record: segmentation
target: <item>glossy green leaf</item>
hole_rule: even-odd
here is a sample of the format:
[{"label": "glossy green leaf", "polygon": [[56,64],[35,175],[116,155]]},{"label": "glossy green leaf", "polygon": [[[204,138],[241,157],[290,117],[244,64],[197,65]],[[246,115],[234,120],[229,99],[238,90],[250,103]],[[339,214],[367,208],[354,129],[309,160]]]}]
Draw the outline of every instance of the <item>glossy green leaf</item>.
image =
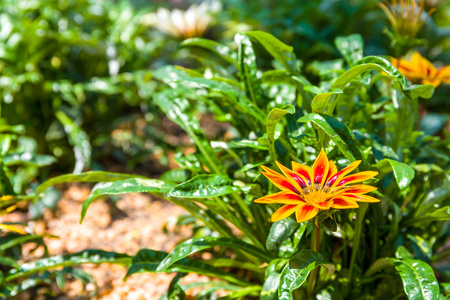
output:
[{"label": "glossy green leaf", "polygon": [[163,181],[154,179],[144,179],[139,177],[137,178],[128,178],[123,180],[119,180],[112,182],[108,182],[102,183],[99,187],[92,191],[88,197],[84,202],[82,208],[80,224],[82,222],[86,214],[87,210],[91,203],[100,197],[107,195],[116,195],[130,193],[159,193],[157,194],[169,193],[171,189],[176,185],[168,183]]},{"label": "glossy green leaf", "polygon": [[[174,272],[195,273],[220,279],[242,286],[250,285],[247,281],[227,272],[221,270],[203,262],[188,258],[184,258],[174,264],[168,269],[165,272],[169,273]],[[146,272],[155,273],[158,266],[161,262],[168,254],[164,252],[147,249],[142,249],[133,257],[132,262],[127,273],[126,278],[133,274]]]},{"label": "glossy green leaf", "polygon": [[433,254],[432,247],[428,241],[421,237],[417,235],[413,235],[409,234],[407,236],[411,243],[412,244],[415,255],[416,258],[426,262],[430,264]]},{"label": "glossy green leaf", "polygon": [[268,33],[261,31],[250,31],[245,33],[245,34],[258,42],[279,62],[288,70],[295,74],[296,71],[296,58],[292,47],[285,44],[272,35]]},{"label": "glossy green leaf", "polygon": [[207,39],[199,38],[190,38],[181,42],[180,46],[185,47],[198,47],[206,49],[214,53],[219,57],[225,60],[234,66],[238,67],[238,57],[236,53],[226,46],[215,41]]},{"label": "glossy green leaf", "polygon": [[58,184],[64,183],[77,182],[112,182],[129,178],[138,178],[147,179],[147,178],[139,176],[127,174],[116,173],[100,171],[91,171],[78,174],[68,174],[54,177],[46,181],[37,187],[34,193],[36,199],[39,197],[41,193],[51,186]]},{"label": "glossy green leaf", "polygon": [[438,299],[439,293],[439,287],[433,269],[426,263],[420,260],[408,259],[398,260],[400,259],[389,258],[398,272],[403,282],[404,289],[408,299],[414,300],[419,299],[427,300]]},{"label": "glossy green leaf", "polygon": [[280,279],[280,283],[278,289],[278,300],[291,300],[292,292],[303,284],[311,271],[317,267],[322,265],[334,271],[334,266],[329,263],[325,262],[321,254],[308,249],[304,249],[295,255],[283,269]]},{"label": "glossy green leaf", "polygon": [[292,218],[285,218],[285,219],[275,222],[272,224],[266,243],[266,247],[269,251],[273,251],[277,249],[283,241],[291,236],[300,225]]},{"label": "glossy green leaf", "polygon": [[262,96],[260,84],[257,74],[256,56],[251,42],[248,36],[244,34],[235,34],[235,41],[238,46],[238,51],[239,69],[241,80],[244,84],[245,89],[247,97],[259,106],[263,106],[262,100]]},{"label": "glossy green leaf", "polygon": [[232,185],[232,180],[228,176],[222,175],[198,175],[186,182],[180,184],[173,188],[170,192],[170,196],[176,197],[193,198],[207,198],[211,197],[222,196],[234,192],[239,191],[239,188]]},{"label": "glossy green leaf", "polygon": [[224,247],[228,247],[238,249],[244,251],[262,262],[270,261],[271,257],[261,249],[237,239],[224,238],[220,237],[205,237],[201,238],[197,238],[191,239],[180,244],[176,246],[170,254],[166,257],[164,259],[158,267],[156,271],[159,272],[164,271],[171,266],[171,265],[184,258],[199,251],[217,246]]},{"label": "glossy green leaf", "polygon": [[382,177],[388,173],[393,171],[395,178],[400,190],[404,190],[409,186],[411,182],[414,177],[415,173],[414,169],[406,164],[390,159],[384,159],[376,164],[376,166],[380,172],[380,177]]},{"label": "glossy green leaf", "polygon": [[278,300],[278,289],[280,281],[280,278],[281,274],[277,272],[271,272],[266,279],[263,286],[262,290],[260,294],[260,299],[263,300]]},{"label": "glossy green leaf", "polygon": [[428,113],[428,114],[424,116],[421,120],[420,125],[420,130],[425,132],[426,135],[433,135],[439,132],[449,120],[449,115],[445,114],[435,113]]},{"label": "glossy green leaf", "polygon": [[167,293],[159,300],[184,300],[186,295],[180,283],[183,278],[188,274],[186,273],[177,273],[177,275],[171,280]]},{"label": "glossy green leaf", "polygon": [[298,122],[307,122],[311,121],[314,123],[324,131],[336,145],[343,154],[346,157],[352,162],[356,160],[363,160],[363,166],[364,162],[361,150],[357,147],[354,135],[347,126],[333,117],[323,114],[311,113],[299,119]]},{"label": "glossy green leaf", "polygon": [[238,141],[233,141],[232,144],[236,146],[238,148],[252,148],[260,150],[269,150],[269,146],[266,145],[257,141],[249,140],[242,140]]},{"label": "glossy green leaf", "polygon": [[85,168],[89,167],[91,158],[92,150],[88,135],[81,128],[78,124],[77,124],[62,111],[59,111],[54,114],[64,127],[64,130],[68,136],[69,142],[73,147],[75,156],[76,163],[74,169],[73,173],[76,174],[81,173]]},{"label": "glossy green leaf", "polygon": [[343,56],[349,66],[352,66],[356,62],[363,58],[363,51],[364,43],[361,34],[353,34],[348,36],[343,37],[339,36],[335,40],[335,44],[337,48]]},{"label": "glossy green leaf", "polygon": [[429,98],[433,95],[434,89],[432,85],[413,85],[394,67],[390,63],[390,62],[383,58],[374,56],[368,56],[356,62],[354,66],[339,77],[334,82],[330,87],[331,92],[317,95],[313,100],[312,104],[313,112],[324,113],[331,115],[338,99],[340,92],[336,91],[342,90],[346,87],[348,83],[363,73],[372,70],[376,70],[384,73],[391,79],[397,82],[405,95],[410,99],[418,97]]},{"label": "glossy green leaf", "polygon": [[270,140],[273,142],[275,139],[275,128],[278,123],[281,119],[281,118],[287,114],[295,114],[295,107],[289,104],[279,108],[273,108],[269,113],[266,120],[266,131]]},{"label": "glossy green leaf", "polygon": [[100,250],[85,250],[77,253],[61,256],[54,256],[47,258],[24,264],[19,267],[9,271],[5,275],[5,282],[6,282],[35,273],[49,270],[54,268],[78,265],[88,263],[100,264],[103,263],[129,264],[131,261],[131,257],[126,254],[111,252]]}]

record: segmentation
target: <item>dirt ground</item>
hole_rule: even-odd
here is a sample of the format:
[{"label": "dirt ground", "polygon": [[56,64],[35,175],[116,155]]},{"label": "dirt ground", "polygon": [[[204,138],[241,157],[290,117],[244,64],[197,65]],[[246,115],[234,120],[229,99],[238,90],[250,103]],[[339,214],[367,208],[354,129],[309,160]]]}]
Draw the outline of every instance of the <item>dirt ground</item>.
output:
[{"label": "dirt ground", "polygon": [[[133,255],[140,249],[145,248],[170,252],[180,240],[189,238],[190,231],[189,227],[182,227],[176,230],[175,226],[169,222],[180,215],[186,213],[183,209],[168,202],[149,195],[139,194],[130,194],[121,196],[115,204],[110,200],[98,200],[91,205],[82,224],[79,223],[81,208],[84,199],[89,195],[90,187],[86,185],[73,185],[68,187],[54,212],[46,211],[42,220],[31,222],[36,234],[47,233],[58,236],[59,238],[44,238],[51,256],[77,252],[86,249],[99,249],[125,253]],[[88,284],[85,292],[80,281],[74,280],[69,282],[59,291],[54,299],[102,299],[106,300],[127,299],[158,299],[166,292],[170,282],[176,274],[134,274],[126,281],[122,281],[126,273],[126,268],[118,265],[104,264],[98,266],[94,265],[83,265],[82,269],[91,274],[96,279],[98,292],[94,298],[87,295],[96,289],[94,284]],[[3,218],[0,222],[15,222],[26,221],[27,217],[24,213],[15,212]],[[43,254],[43,249],[39,249],[33,253],[28,253],[32,245],[24,247],[25,261],[35,259]],[[209,281],[207,277],[191,274],[183,279],[182,284],[197,281]],[[22,294],[19,299],[35,299],[36,295]],[[189,290],[187,294],[193,297],[198,291]],[[39,299],[49,299],[44,296]],[[166,226],[166,232],[162,231]],[[57,289],[55,285],[52,290]]]}]

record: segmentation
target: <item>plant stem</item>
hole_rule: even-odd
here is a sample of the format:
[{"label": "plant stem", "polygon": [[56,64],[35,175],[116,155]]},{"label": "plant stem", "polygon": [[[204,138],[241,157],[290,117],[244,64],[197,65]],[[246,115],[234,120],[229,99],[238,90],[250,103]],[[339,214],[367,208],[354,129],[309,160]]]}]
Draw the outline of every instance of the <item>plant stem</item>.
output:
[{"label": "plant stem", "polygon": [[359,208],[357,209],[356,218],[356,226],[354,235],[353,240],[353,245],[350,263],[349,280],[350,284],[352,282],[353,274],[354,267],[359,248],[361,237],[364,216],[368,206],[366,203],[361,203]]},{"label": "plant stem", "polygon": [[[309,279],[308,284],[307,290],[309,298],[313,299],[312,298],[312,296],[317,278],[319,269],[319,267],[317,267],[311,271]],[[320,239],[320,228],[319,224],[315,222],[315,227],[313,245],[313,249],[316,253],[317,252],[319,251]]]}]

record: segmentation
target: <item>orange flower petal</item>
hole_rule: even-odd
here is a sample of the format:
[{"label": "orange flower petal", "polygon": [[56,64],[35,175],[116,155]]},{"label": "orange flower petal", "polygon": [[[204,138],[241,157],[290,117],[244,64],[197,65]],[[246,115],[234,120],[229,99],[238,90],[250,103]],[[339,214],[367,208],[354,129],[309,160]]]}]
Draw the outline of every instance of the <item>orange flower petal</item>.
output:
[{"label": "orange flower petal", "polygon": [[314,163],[312,169],[314,176],[314,181],[313,179],[314,184],[318,184],[321,186],[325,180],[328,172],[329,166],[328,159],[323,149],[322,149],[318,157]]},{"label": "orange flower petal", "polygon": [[303,178],[307,180],[308,185],[311,184],[311,180],[313,179],[313,174],[311,168],[308,166],[292,161],[292,166],[293,172],[300,174]]},{"label": "orange flower petal", "polygon": [[377,188],[369,185],[364,185],[360,184],[362,185],[353,186],[349,186],[345,191],[346,195],[347,193],[358,194],[363,194],[371,192],[377,190]]},{"label": "orange flower petal", "polygon": [[356,201],[359,202],[373,203],[380,202],[380,200],[367,195],[356,195],[354,194],[350,195],[344,194],[344,196],[352,198]]},{"label": "orange flower petal", "polygon": [[333,203],[333,201],[324,201],[322,202],[316,203],[312,203],[314,207],[324,210],[329,210]]},{"label": "orange flower petal", "polygon": [[337,166],[335,164],[331,159],[329,162],[329,170],[327,176],[327,181],[338,172]]},{"label": "orange flower petal", "polygon": [[297,188],[292,185],[284,176],[266,167],[262,166],[266,173],[262,172],[261,173],[267,178],[277,187],[282,190],[291,191],[295,193],[300,194],[300,193]]},{"label": "orange flower petal", "polygon": [[332,187],[333,187],[346,175],[351,172],[358,167],[361,162],[361,160],[359,160],[350,164],[350,165],[338,172],[328,180],[327,179],[326,185]]},{"label": "orange flower petal", "polygon": [[290,191],[284,191],[277,193],[268,195],[255,200],[253,201],[256,203],[264,203],[269,204],[273,203],[286,204],[298,204],[302,202],[305,202],[300,196]]},{"label": "orange flower petal", "polygon": [[445,66],[447,67],[440,68],[437,72],[436,76],[439,80],[443,82],[443,83],[450,84],[450,66]]},{"label": "orange flower petal", "polygon": [[319,210],[318,208],[308,205],[304,204],[306,205],[297,205],[296,210],[296,218],[298,223],[299,223],[310,220],[316,216]]},{"label": "orange flower petal", "polygon": [[288,217],[296,211],[297,205],[284,205],[272,214],[271,221],[274,222],[284,219]]},{"label": "orange flower petal", "polygon": [[337,186],[342,186],[350,184],[364,181],[369,179],[372,178],[378,174],[378,172],[374,171],[363,171],[365,172],[361,172],[350,175],[343,178],[338,182]]},{"label": "orange flower petal", "polygon": [[335,198],[331,201],[333,201],[332,207],[336,209],[343,209],[358,208],[359,206],[356,201],[348,197],[340,196],[342,197]]},{"label": "orange flower petal", "polygon": [[282,172],[286,177],[294,186],[298,188],[300,192],[304,188],[308,185],[306,179],[301,175],[290,170],[281,164],[276,161],[277,166],[279,167]]}]

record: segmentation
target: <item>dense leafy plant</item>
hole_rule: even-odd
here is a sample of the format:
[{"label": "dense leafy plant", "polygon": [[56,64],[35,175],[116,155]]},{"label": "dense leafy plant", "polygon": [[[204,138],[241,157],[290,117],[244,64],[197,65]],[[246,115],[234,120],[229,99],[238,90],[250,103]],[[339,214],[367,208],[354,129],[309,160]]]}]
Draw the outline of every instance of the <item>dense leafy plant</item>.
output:
[{"label": "dense leafy plant", "polygon": [[[52,257],[21,266],[13,266],[2,274],[3,293],[13,290],[20,278],[34,274],[45,277],[44,270],[86,262],[116,262],[129,264],[128,275],[143,272],[178,272],[171,284],[167,295],[168,299],[182,299],[187,288],[204,285],[200,298],[212,299],[216,290],[223,289],[231,291],[224,299],[251,297],[263,299],[302,299],[307,297],[332,299],[381,298],[438,299],[448,293],[448,266],[444,264],[449,252],[441,248],[448,240],[450,211],[449,194],[449,136],[437,137],[425,134],[438,132],[444,124],[421,122],[418,132],[418,104],[421,98],[430,98],[434,90],[431,85],[412,85],[387,59],[377,56],[365,56],[361,35],[353,35],[337,38],[334,43],[344,59],[311,63],[305,66],[321,79],[315,86],[304,77],[292,48],[266,32],[253,31],[235,36],[237,51],[215,41],[197,38],[184,41],[181,45],[195,55],[200,50],[210,54],[194,69],[168,65],[151,73],[158,83],[151,100],[175,123],[185,130],[195,147],[195,152],[186,155],[181,152],[174,157],[180,169],[171,170],[156,179],[139,176],[98,171],[58,176],[43,183],[32,194],[38,200],[46,189],[56,184],[70,182],[100,182],[83,204],[81,221],[86,214],[91,203],[103,196],[137,192],[156,194],[184,208],[195,218],[200,227],[194,238],[180,243],[170,254],[145,248],[132,257],[110,252],[88,251],[63,257]],[[297,223],[293,217],[270,223],[270,216],[279,206],[257,204],[252,201],[278,190],[258,172],[261,165],[277,170],[276,161],[288,167],[291,161],[311,165],[322,148],[339,169],[357,160],[361,161],[358,171],[374,170],[380,173],[372,184],[379,189],[372,195],[381,201],[370,206],[362,202],[356,210],[331,211],[316,221]],[[226,139],[208,140],[199,122],[199,112],[205,112],[227,127]],[[221,280],[182,286],[179,281],[190,272],[214,277]],[[273,68],[259,69],[255,45],[273,57]],[[195,253],[212,252],[212,259],[198,260]],[[320,246],[316,247],[318,233],[313,233],[316,226],[321,233]],[[304,283],[318,271],[317,282]]]}]

